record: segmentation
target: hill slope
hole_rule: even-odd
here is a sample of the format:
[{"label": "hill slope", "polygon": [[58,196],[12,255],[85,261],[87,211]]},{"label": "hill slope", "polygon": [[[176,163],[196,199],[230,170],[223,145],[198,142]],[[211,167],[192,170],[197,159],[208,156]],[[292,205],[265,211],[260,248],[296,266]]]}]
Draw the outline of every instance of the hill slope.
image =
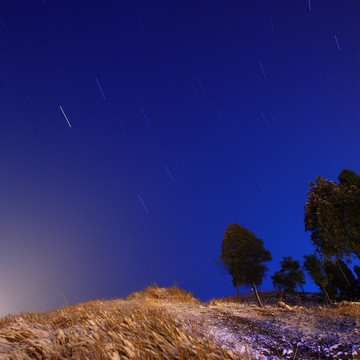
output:
[{"label": "hill slope", "polygon": [[74,305],[45,313],[24,313],[18,316],[10,316],[0,319],[0,359],[205,359],[303,359],[336,358],[345,359],[360,358],[360,303],[340,303],[332,307],[310,306],[316,297],[310,296],[305,306],[279,307],[276,303],[276,294],[272,292],[261,293],[267,304],[263,310],[254,305],[251,293],[242,297],[242,302],[238,303],[230,299],[220,299],[204,303],[194,298],[190,293],[175,287],[169,289],[150,287],[141,292],[132,294],[125,300],[96,301]]}]

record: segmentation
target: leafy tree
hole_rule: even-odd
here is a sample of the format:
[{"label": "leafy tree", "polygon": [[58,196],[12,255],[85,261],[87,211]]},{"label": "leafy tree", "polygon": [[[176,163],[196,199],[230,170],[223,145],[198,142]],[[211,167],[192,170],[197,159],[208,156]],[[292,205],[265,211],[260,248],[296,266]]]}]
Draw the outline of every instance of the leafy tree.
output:
[{"label": "leafy tree", "polygon": [[347,226],[348,233],[350,244],[354,254],[360,259],[360,175],[356,174],[353,170],[343,169],[338,178],[341,186],[344,189],[343,193],[344,201],[346,205],[345,210],[345,222]]},{"label": "leafy tree", "polygon": [[305,255],[304,258],[305,260],[303,264],[304,269],[307,271],[314,282],[323,292],[327,302],[330,303],[332,302],[328,293],[327,289],[329,286],[329,279],[324,269],[323,262],[314,253],[309,255]]},{"label": "leafy tree", "polygon": [[317,251],[326,259],[330,259],[334,257],[338,259],[347,258],[349,260],[354,253],[360,260],[360,178],[354,171],[343,169],[339,176],[339,184],[325,179],[321,177],[316,177],[316,184],[310,182],[310,189],[308,192],[308,199],[305,206],[305,215],[304,219],[306,231],[311,231],[311,239]]},{"label": "leafy tree", "polygon": [[252,286],[254,290],[259,306],[263,308],[256,286],[259,286],[262,282],[268,269],[264,263],[271,260],[271,255],[269,251],[264,248],[263,240],[259,239],[250,231],[238,224],[229,224],[224,234],[219,258],[231,276],[233,284],[239,295],[238,288],[241,286]]},{"label": "leafy tree", "polygon": [[305,277],[304,272],[301,268],[299,261],[293,260],[291,256],[287,257],[284,257],[282,262],[280,262],[281,268],[280,270],[275,272],[274,276],[271,276],[274,287],[281,291],[292,293],[297,292],[297,285],[304,291],[302,285],[306,284],[305,283]]}]

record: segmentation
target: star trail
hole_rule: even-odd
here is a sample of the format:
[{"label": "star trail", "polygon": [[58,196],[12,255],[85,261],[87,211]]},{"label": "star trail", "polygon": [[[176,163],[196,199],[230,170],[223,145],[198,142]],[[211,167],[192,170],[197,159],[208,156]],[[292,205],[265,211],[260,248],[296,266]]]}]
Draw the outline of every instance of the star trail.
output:
[{"label": "star trail", "polygon": [[[360,128],[360,55],[359,30],[360,6],[358,1],[315,0],[269,2],[264,0],[191,2],[154,0],[24,1],[3,0],[0,5],[0,105],[1,189],[0,314],[49,309],[64,305],[64,295],[69,304],[101,298],[118,298],[156,282],[161,286],[179,285],[203,300],[233,294],[232,282],[214,264],[219,255],[223,235],[228,223],[239,223],[264,241],[273,258],[261,289],[272,289],[270,277],[284,255],[299,260],[313,251],[309,233],[304,232],[304,208],[310,183],[319,175],[334,181],[344,167],[360,172],[359,132]],[[304,289],[316,289],[309,279]]]}]

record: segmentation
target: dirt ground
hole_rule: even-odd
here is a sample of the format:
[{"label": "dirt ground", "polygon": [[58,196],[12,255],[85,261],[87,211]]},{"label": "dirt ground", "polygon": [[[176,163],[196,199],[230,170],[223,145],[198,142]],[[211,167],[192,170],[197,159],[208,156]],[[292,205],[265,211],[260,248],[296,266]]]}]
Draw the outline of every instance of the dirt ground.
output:
[{"label": "dirt ground", "polygon": [[180,317],[182,323],[186,319],[197,319],[203,321],[207,327],[206,331],[216,340],[222,342],[229,348],[240,352],[247,348],[250,354],[270,359],[329,359],[347,359],[360,358],[360,303],[341,303],[335,304],[330,307],[324,306],[324,302],[320,294],[301,294],[301,306],[298,297],[288,295],[283,297],[282,307],[278,306],[279,297],[278,293],[269,291],[260,293],[264,308],[259,308],[252,293],[241,295],[241,303],[234,302],[235,298],[226,298],[199,305],[191,304],[173,304],[167,308],[173,312],[173,316]]}]

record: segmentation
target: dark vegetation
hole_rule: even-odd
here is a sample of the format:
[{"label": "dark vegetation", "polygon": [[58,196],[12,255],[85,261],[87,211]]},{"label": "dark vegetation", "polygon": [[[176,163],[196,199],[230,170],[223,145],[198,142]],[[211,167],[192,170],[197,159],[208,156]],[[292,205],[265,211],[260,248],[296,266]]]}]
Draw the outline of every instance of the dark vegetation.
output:
[{"label": "dark vegetation", "polygon": [[240,286],[252,286],[254,290],[259,306],[263,307],[257,291],[257,286],[261,284],[268,268],[263,263],[271,260],[271,255],[269,251],[264,248],[263,240],[257,238],[252,232],[237,224],[230,224],[227,228],[223,238],[221,250],[220,260],[232,277],[233,284],[236,289],[239,297],[239,292],[238,290]]},{"label": "dark vegetation", "polygon": [[[302,268],[298,260],[293,260],[291,256],[284,257],[280,264],[280,269],[271,276],[274,288],[279,290],[281,300],[285,294],[296,294],[300,303],[299,287],[304,294],[303,286],[305,282],[304,269],[323,293],[325,301],[329,304],[336,300],[360,300],[360,267],[355,265],[352,272],[349,266],[354,258],[360,259],[360,176],[351,170],[343,169],[338,177],[339,183],[318,176],[315,183],[310,181],[310,188],[304,214],[305,231],[311,232],[311,239],[315,249],[314,254],[304,255],[304,262]],[[259,307],[263,306],[256,287],[262,283],[268,269],[264,263],[271,260],[271,253],[265,249],[263,240],[259,239],[250,231],[238,224],[230,224],[227,228],[224,235],[219,258],[223,266],[232,277],[233,284],[237,291],[237,296],[239,300],[239,286],[253,287]]]},{"label": "dark vegetation", "polygon": [[287,257],[284,257],[281,263],[281,269],[271,276],[273,283],[274,287],[280,292],[282,298],[283,292],[288,293],[297,293],[300,302],[301,302],[300,297],[298,291],[299,286],[304,293],[303,285],[305,284],[305,277],[304,272],[301,268],[299,261],[293,260],[291,256]]}]

